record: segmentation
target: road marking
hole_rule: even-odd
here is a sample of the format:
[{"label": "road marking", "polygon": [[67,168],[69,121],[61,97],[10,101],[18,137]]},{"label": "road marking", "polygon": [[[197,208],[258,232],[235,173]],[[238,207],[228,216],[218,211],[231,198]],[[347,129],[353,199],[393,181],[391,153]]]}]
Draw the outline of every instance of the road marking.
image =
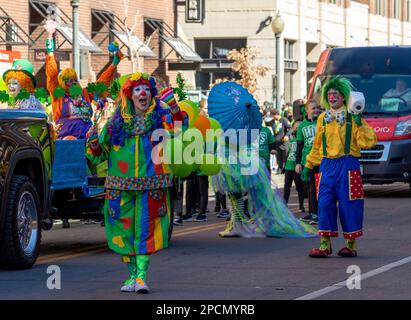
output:
[{"label": "road marking", "polygon": [[[361,280],[366,280],[364,279],[370,278],[393,269],[411,262],[411,256],[408,257],[392,263],[388,264],[376,269],[370,271],[361,275]],[[327,294],[346,287],[346,280],[341,282],[340,282],[324,288],[313,292],[295,299],[296,300],[312,300],[318,298]]]},{"label": "road marking", "polygon": [[[38,258],[36,264],[36,265],[40,265],[48,263],[80,257],[93,254],[107,251],[108,247],[106,243],[103,244],[92,246],[76,251],[65,252],[53,254],[46,255]],[[227,222],[218,222],[220,223],[208,224],[204,225],[185,229],[186,230],[180,230],[172,233],[172,238],[181,236],[186,235],[198,233],[219,228],[225,225]]]}]

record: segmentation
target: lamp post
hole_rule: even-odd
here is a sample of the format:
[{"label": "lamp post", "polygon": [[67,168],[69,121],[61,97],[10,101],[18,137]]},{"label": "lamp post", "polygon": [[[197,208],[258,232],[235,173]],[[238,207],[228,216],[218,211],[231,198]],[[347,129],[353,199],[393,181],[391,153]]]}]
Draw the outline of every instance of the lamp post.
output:
[{"label": "lamp post", "polygon": [[281,35],[284,30],[285,26],[285,24],[278,11],[276,16],[273,20],[271,24],[271,27],[276,39],[276,107],[280,112],[281,110],[281,101],[282,87],[282,83],[280,65],[280,41]]},{"label": "lamp post", "polygon": [[78,77],[80,78],[80,59],[79,38],[79,17],[78,12],[79,4],[80,0],[71,0],[72,11],[73,29],[73,68],[74,68],[76,72]]}]

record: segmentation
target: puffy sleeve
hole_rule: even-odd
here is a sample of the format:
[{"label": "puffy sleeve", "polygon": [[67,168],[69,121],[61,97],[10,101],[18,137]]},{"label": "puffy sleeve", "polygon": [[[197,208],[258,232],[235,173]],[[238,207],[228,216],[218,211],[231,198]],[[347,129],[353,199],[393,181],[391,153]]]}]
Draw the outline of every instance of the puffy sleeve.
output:
[{"label": "puffy sleeve", "polygon": [[321,114],[318,118],[316,128],[316,132],[313,143],[312,148],[310,152],[307,156],[306,158],[306,162],[305,166],[310,169],[311,169],[315,166],[316,166],[320,165],[322,158],[322,136],[324,128],[322,125],[324,116],[324,114]]},{"label": "puffy sleeve", "polygon": [[52,99],[52,103],[53,115],[54,121],[56,121],[60,118],[61,110],[61,104],[56,101],[62,98],[55,98],[53,95],[54,90],[59,86],[58,77],[58,68],[57,63],[54,56],[48,55],[47,54],[45,68],[47,85],[47,89]]},{"label": "puffy sleeve", "polygon": [[110,121],[107,121],[101,132],[98,136],[92,136],[87,139],[86,152],[86,156],[92,163],[96,165],[105,161],[109,159],[111,148],[110,136],[108,132],[108,128]]},{"label": "puffy sleeve", "polygon": [[369,126],[365,119],[362,119],[362,125],[358,126],[354,123],[353,122],[353,127],[354,135],[357,145],[362,149],[369,149],[373,147],[377,142],[377,137],[372,127]]}]

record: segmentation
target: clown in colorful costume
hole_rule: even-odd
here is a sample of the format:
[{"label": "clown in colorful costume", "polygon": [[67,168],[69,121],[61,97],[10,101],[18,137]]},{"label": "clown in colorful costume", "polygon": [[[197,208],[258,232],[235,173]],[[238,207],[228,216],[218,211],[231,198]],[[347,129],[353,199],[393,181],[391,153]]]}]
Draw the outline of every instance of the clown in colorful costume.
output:
[{"label": "clown in colorful costume", "polygon": [[[33,74],[33,66],[31,62],[23,59],[19,59],[14,61],[11,69],[4,72],[3,79],[7,86],[8,92],[11,97],[11,101],[9,102],[7,107],[11,106],[16,109],[25,110],[39,110],[44,111],[44,107],[40,101],[34,96],[34,90],[36,86],[36,82],[35,78]],[[26,91],[26,97],[20,97],[23,89]]]},{"label": "clown in colorful costume", "polygon": [[113,116],[106,124],[98,138],[93,128],[89,134],[87,156],[95,165],[108,159],[108,174],[105,186],[107,191],[104,210],[106,234],[109,246],[112,250],[123,256],[123,261],[127,263],[130,271],[130,277],[121,289],[123,291],[149,292],[146,282],[146,275],[150,255],[168,246],[168,233],[170,221],[170,201],[168,189],[173,183],[166,166],[154,160],[151,153],[156,146],[152,139],[153,131],[159,129],[173,130],[174,122],[179,121],[186,124],[188,120],[185,113],[180,110],[175,100],[168,100],[165,96],[172,95],[172,88],[164,90],[159,94],[166,100],[170,102],[170,106],[156,98],[157,92],[155,80],[147,74],[136,73],[126,80],[121,89],[119,106]]},{"label": "clown in colorful costume", "polygon": [[[73,86],[78,84],[78,78],[75,70],[71,68],[63,69],[59,74],[57,63],[54,56],[54,44],[53,35],[56,29],[56,23],[50,20],[46,22],[45,28],[48,33],[48,37],[46,41],[47,54],[46,63],[47,88],[51,96],[52,100],[53,117],[54,121],[57,125],[62,125],[57,138],[62,138],[70,136],[80,139],[85,139],[86,135],[92,124],[91,120],[92,112],[91,102],[94,97],[84,88],[79,98],[73,99],[69,93],[69,89]],[[123,57],[120,51],[118,51],[112,62],[102,74],[96,82],[103,82],[108,87],[114,78],[117,66]],[[55,89],[61,87],[64,91],[64,96],[56,95]]]},{"label": "clown in colorful costume", "polygon": [[352,114],[347,111],[347,106],[351,91],[351,83],[346,79],[339,77],[335,77],[326,84],[322,90],[321,105],[326,108],[326,112],[320,115],[317,122],[316,133],[311,151],[306,158],[306,165],[302,173],[303,182],[309,180],[310,170],[315,166],[320,165],[320,170],[318,186],[318,212],[319,218],[318,233],[321,237],[320,247],[312,249],[309,255],[315,258],[319,257],[324,258],[332,253],[330,237],[338,237],[337,212],[339,213],[341,225],[346,242],[346,246],[339,251],[339,255],[345,257],[357,257],[356,238],[362,235],[364,203],[364,197],[359,160],[361,149],[368,149],[374,146],[377,141],[374,131],[361,116]]}]

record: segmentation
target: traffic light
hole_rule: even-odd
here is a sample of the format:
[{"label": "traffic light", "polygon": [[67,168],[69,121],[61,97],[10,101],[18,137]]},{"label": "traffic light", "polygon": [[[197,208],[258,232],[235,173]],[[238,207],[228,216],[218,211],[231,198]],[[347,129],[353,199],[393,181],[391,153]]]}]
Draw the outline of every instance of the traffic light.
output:
[{"label": "traffic light", "polygon": [[186,0],[186,22],[189,23],[202,23],[204,18],[204,0]]}]

